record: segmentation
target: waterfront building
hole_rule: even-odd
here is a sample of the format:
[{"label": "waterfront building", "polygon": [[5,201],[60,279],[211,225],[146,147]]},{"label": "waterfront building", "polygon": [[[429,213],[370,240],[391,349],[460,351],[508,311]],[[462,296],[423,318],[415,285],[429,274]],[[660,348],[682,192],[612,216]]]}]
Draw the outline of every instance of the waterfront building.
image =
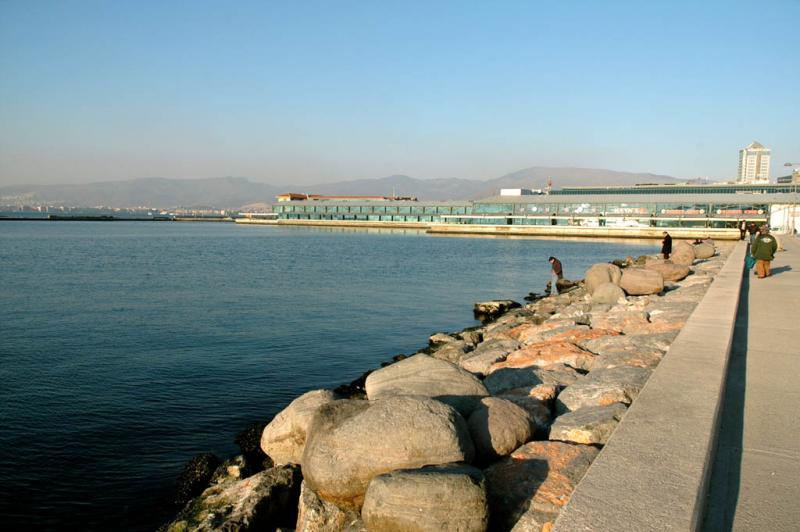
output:
[{"label": "waterfront building", "polygon": [[500,195],[476,201],[408,201],[320,199],[307,199],[274,204],[273,209],[279,222],[298,223],[355,222],[361,224],[397,225],[427,227],[431,224],[498,226],[516,226],[515,231],[540,226],[599,228],[646,229],[650,232],[670,228],[735,230],[741,220],[757,223],[768,223],[775,228],[789,230],[796,226],[796,210],[790,207],[797,203],[797,184],[768,184],[657,185],[653,184],[609,187],[569,187],[546,194]]},{"label": "waterfront building", "polygon": [[739,150],[739,158],[737,179],[736,183],[747,183],[752,184],[769,183],[769,171],[771,150],[755,141],[746,147]]},{"label": "waterfront building", "polygon": [[776,181],[779,184],[796,184],[794,185],[800,184],[800,169],[795,169],[790,175],[778,177]]}]

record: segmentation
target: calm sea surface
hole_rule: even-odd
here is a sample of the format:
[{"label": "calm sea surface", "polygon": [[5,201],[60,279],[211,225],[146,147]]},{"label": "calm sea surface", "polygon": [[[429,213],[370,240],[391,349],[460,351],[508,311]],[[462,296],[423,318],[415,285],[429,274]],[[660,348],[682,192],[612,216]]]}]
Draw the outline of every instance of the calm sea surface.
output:
[{"label": "calm sea surface", "polygon": [[6,527],[99,530],[153,530],[174,512],[167,504],[173,482],[185,462],[198,452],[211,451],[224,458],[237,452],[233,436],[252,422],[269,419],[303,391],[346,383],[398,353],[411,353],[424,346],[430,332],[459,330],[474,323],[471,310],[475,301],[493,298],[520,299],[530,291],[542,292],[549,277],[548,255],[562,259],[566,278],[579,278],[591,263],[657,251],[655,243],[434,237],[411,231],[247,227],[216,223],[88,222],[0,222],[0,518]]}]

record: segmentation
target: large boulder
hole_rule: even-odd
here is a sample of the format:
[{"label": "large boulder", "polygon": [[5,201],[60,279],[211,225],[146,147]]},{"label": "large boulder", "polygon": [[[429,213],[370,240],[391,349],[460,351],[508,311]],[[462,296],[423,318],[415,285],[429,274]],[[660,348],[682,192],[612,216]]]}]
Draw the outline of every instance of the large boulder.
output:
[{"label": "large boulder", "polygon": [[328,390],[315,390],[306,393],[297,398],[278,414],[273,419],[263,430],[260,443],[262,451],[272,458],[274,464],[301,463],[308,430],[315,412],[319,407],[336,399],[336,395]]},{"label": "large boulder", "polygon": [[695,259],[695,250],[691,243],[681,241],[674,244],[673,245],[672,253],[670,257],[673,263],[687,266],[691,266]]},{"label": "large boulder", "polygon": [[510,455],[485,470],[489,494],[492,530],[509,530],[516,526],[515,530],[537,531],[553,523],[597,454],[599,450],[592,446],[550,441],[542,442],[537,441],[525,444]]},{"label": "large boulder", "polygon": [[272,468],[258,473],[242,480],[223,483],[208,488],[197,498],[190,502],[166,528],[166,532],[184,532],[188,530],[199,532],[208,532],[222,530],[243,531],[272,530],[281,526],[293,527],[295,523],[301,480],[299,468],[290,465]]},{"label": "large boulder", "polygon": [[499,368],[486,377],[484,383],[491,394],[495,395],[520,388],[532,388],[543,384],[564,387],[577,381],[581,375],[577,370],[570,366],[561,363],[543,367],[533,366],[518,368]]},{"label": "large boulder", "polygon": [[358,511],[351,509],[344,509],[323,500],[303,481],[301,485],[300,498],[298,508],[298,515],[295,527],[296,531],[309,532],[367,532]]},{"label": "large boulder", "polygon": [[614,305],[625,299],[625,293],[618,285],[611,282],[606,282],[596,286],[594,292],[592,295],[592,301],[597,303]]},{"label": "large boulder", "polygon": [[494,397],[483,398],[481,403],[470,416],[468,420],[468,425],[478,456],[486,460],[492,460],[509,454],[518,447],[532,438],[535,428],[534,421],[527,411],[511,401]]},{"label": "large boulder", "polygon": [[643,268],[627,268],[623,273],[619,285],[628,295],[647,295],[660,293],[664,288],[664,279],[661,273],[654,270]]},{"label": "large boulder", "polygon": [[310,428],[302,463],[304,477],[310,488],[325,500],[346,508],[360,508],[369,482],[377,475],[400,469],[455,462],[470,462],[474,456],[474,447],[465,421],[457,411],[448,405],[427,397],[413,396],[390,396],[376,401],[342,400],[327,404],[318,409]]},{"label": "large boulder", "polygon": [[617,402],[627,404],[631,404],[650,376],[652,370],[645,368],[629,366],[620,366],[607,369],[596,369],[563,390],[556,399],[556,411],[560,414],[590,406],[606,406]]},{"label": "large boulder", "polygon": [[483,532],[487,529],[489,516],[485,481],[481,470],[465,465],[446,465],[413,470],[401,470],[377,476],[370,482],[361,513],[368,530],[387,532]]},{"label": "large boulder", "polygon": [[695,259],[708,259],[714,256],[716,252],[714,245],[709,243],[702,243],[693,245],[695,253]]},{"label": "large boulder", "polygon": [[459,364],[464,369],[474,374],[483,375],[487,374],[491,365],[498,361],[503,359],[511,352],[517,350],[520,346],[519,342],[510,338],[497,337],[478,344],[475,350],[462,357]]},{"label": "large boulder", "polygon": [[622,271],[618,266],[608,263],[598,263],[590,267],[585,274],[584,285],[587,292],[593,295],[597,287],[603,284],[608,283],[619,284],[622,275]]},{"label": "large boulder", "polygon": [[659,272],[662,276],[665,282],[673,282],[682,280],[688,276],[691,271],[687,265],[677,264],[665,261],[648,261],[645,269]]},{"label": "large boulder", "polygon": [[619,422],[627,411],[627,407],[621,403],[615,403],[607,406],[599,406],[582,408],[575,411],[563,414],[555,419],[550,429],[549,439],[553,440],[592,445],[605,445]]},{"label": "large boulder", "polygon": [[545,342],[530,345],[509,354],[504,361],[493,364],[490,369],[490,373],[505,368],[522,368],[532,366],[544,367],[554,364],[566,364],[575,368],[587,370],[591,369],[594,357],[593,353],[588,352],[569,342]]},{"label": "large boulder", "polygon": [[424,354],[418,354],[371,373],[367,378],[365,386],[368,398],[373,400],[402,395],[415,395],[431,397],[451,405],[466,417],[484,396],[489,395],[484,385],[473,374],[446,361],[433,358]]}]

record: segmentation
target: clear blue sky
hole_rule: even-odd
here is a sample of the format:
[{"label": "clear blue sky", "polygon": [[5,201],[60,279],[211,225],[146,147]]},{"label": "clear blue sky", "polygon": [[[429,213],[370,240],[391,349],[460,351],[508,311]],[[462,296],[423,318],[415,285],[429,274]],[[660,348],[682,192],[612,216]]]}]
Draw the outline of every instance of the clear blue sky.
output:
[{"label": "clear blue sky", "polygon": [[756,139],[773,150],[772,176],[786,174],[782,162],[800,159],[800,1],[724,2],[564,1],[536,2],[352,2],[60,1],[0,0],[0,183],[67,183],[155,176],[186,178],[235,175],[277,184],[312,183],[403,173],[422,178],[441,177],[489,178],[530,166],[582,166],[722,179],[735,175],[738,149]]}]

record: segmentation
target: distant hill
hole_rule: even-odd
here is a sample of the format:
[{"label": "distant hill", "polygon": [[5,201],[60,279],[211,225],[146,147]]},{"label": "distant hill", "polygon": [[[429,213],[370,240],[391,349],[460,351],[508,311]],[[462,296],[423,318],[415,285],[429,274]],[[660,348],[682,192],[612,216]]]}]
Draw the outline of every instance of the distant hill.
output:
[{"label": "distant hill", "polygon": [[355,180],[307,186],[279,186],[255,182],[239,177],[195,179],[142,178],[133,180],[72,185],[24,185],[0,187],[0,202],[21,201],[83,207],[136,207],[143,206],[159,208],[210,206],[220,208],[237,209],[245,205],[274,202],[275,195],[285,192],[315,193],[330,195],[390,195],[415,196],[422,200],[459,200],[476,199],[498,194],[501,188],[545,188],[548,178],[552,178],[555,189],[567,186],[595,186],[628,185],[639,183],[674,183],[684,181],[673,177],[653,174],[622,172],[600,169],[532,167],[486,181],[454,178],[418,179],[403,175],[394,175],[382,178]]}]

